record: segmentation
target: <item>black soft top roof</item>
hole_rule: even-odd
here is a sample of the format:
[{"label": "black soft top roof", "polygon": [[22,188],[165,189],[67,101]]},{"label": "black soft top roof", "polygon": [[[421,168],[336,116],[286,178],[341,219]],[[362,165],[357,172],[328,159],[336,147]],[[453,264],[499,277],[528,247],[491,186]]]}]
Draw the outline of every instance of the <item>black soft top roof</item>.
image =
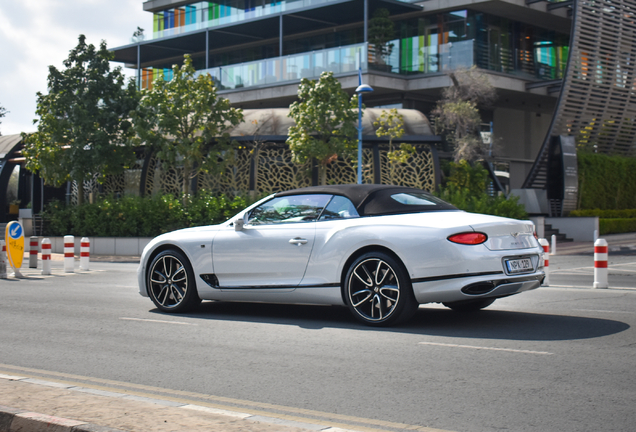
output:
[{"label": "black soft top roof", "polygon": [[[457,210],[455,207],[430,194],[429,192],[419,189],[401,186],[374,184],[348,184],[346,185],[334,185],[316,186],[291,190],[277,193],[276,197],[307,194],[329,194],[347,197],[354,205],[360,216],[382,215],[424,212],[444,210]],[[398,202],[391,195],[406,193],[424,194],[428,200],[434,203],[434,205],[409,205]]]}]

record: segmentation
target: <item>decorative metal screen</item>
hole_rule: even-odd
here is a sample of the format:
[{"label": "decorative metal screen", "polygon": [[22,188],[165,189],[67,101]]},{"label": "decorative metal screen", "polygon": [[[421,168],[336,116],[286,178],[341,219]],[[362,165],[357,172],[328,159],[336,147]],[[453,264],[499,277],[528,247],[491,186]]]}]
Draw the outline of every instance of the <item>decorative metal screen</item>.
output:
[{"label": "decorative metal screen", "polygon": [[[286,145],[272,144],[251,151],[247,149],[236,150],[233,158],[222,175],[202,173],[197,180],[197,188],[230,195],[249,191],[252,177],[254,189],[258,194],[264,194],[304,187],[312,185],[312,163],[300,165],[292,162],[292,153]],[[364,148],[363,153],[363,183],[373,183],[376,177],[375,170],[379,169],[379,177],[382,183],[410,186],[432,191],[436,188],[436,168],[432,148],[426,144],[417,144],[417,150],[405,164],[395,164],[392,169],[385,154],[389,148],[380,145],[378,149],[379,161],[374,160],[374,148]],[[165,169],[161,162],[155,156],[151,156],[146,173],[140,180],[145,181],[143,189],[147,195],[162,193],[178,195],[182,190],[183,178],[181,170],[177,168]],[[327,182],[331,184],[351,184],[357,182],[357,166],[351,160],[339,158],[327,167]]]}]

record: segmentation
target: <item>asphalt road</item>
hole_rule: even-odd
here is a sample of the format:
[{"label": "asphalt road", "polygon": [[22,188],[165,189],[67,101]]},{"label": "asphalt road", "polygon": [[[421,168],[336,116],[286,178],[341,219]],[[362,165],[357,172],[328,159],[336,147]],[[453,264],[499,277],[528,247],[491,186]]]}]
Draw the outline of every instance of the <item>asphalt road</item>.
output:
[{"label": "asphalt road", "polygon": [[135,264],[91,263],[91,272],[42,276],[36,271],[26,280],[0,280],[0,373],[28,372],[45,378],[65,378],[91,385],[118,389],[134,388],[159,398],[187,395],[190,399],[213,400],[237,410],[258,406],[274,416],[293,415],[348,424],[354,429],[370,428],[393,431],[423,426],[456,431],[632,431],[636,417],[636,373],[634,360],[636,352],[636,255],[624,254],[610,259],[610,286],[617,289],[591,290],[591,255],[551,257],[551,286],[497,301],[485,311],[463,315],[435,305],[421,307],[414,319],[405,326],[374,330],[356,323],[345,308],[251,304],[205,303],[194,313],[187,315],[159,314],[150,301],[136,293]]}]

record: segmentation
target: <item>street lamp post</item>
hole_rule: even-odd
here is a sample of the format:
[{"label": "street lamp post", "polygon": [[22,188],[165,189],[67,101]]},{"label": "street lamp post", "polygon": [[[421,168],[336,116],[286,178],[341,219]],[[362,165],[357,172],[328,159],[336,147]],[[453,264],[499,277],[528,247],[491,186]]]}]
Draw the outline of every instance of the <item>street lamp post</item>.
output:
[{"label": "street lamp post", "polygon": [[373,88],[366,84],[361,84],[361,71],[359,77],[359,85],[356,90],[358,97],[358,153],[357,176],[357,183],[362,185],[362,93],[367,92],[372,92]]}]

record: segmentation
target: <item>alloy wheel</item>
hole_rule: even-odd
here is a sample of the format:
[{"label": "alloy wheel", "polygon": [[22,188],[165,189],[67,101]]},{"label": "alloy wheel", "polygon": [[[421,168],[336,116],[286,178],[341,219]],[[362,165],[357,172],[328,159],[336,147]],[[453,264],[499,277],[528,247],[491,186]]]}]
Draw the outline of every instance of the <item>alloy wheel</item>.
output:
[{"label": "alloy wheel", "polygon": [[395,311],[400,299],[400,284],[395,270],[384,260],[377,258],[371,258],[359,262],[350,273],[347,286],[350,305],[361,318],[368,322],[378,322],[387,320]]},{"label": "alloy wheel", "polygon": [[149,287],[150,293],[157,306],[161,308],[170,309],[177,307],[183,302],[188,292],[188,273],[183,263],[176,256],[169,254],[158,257],[153,263],[149,275]]}]

